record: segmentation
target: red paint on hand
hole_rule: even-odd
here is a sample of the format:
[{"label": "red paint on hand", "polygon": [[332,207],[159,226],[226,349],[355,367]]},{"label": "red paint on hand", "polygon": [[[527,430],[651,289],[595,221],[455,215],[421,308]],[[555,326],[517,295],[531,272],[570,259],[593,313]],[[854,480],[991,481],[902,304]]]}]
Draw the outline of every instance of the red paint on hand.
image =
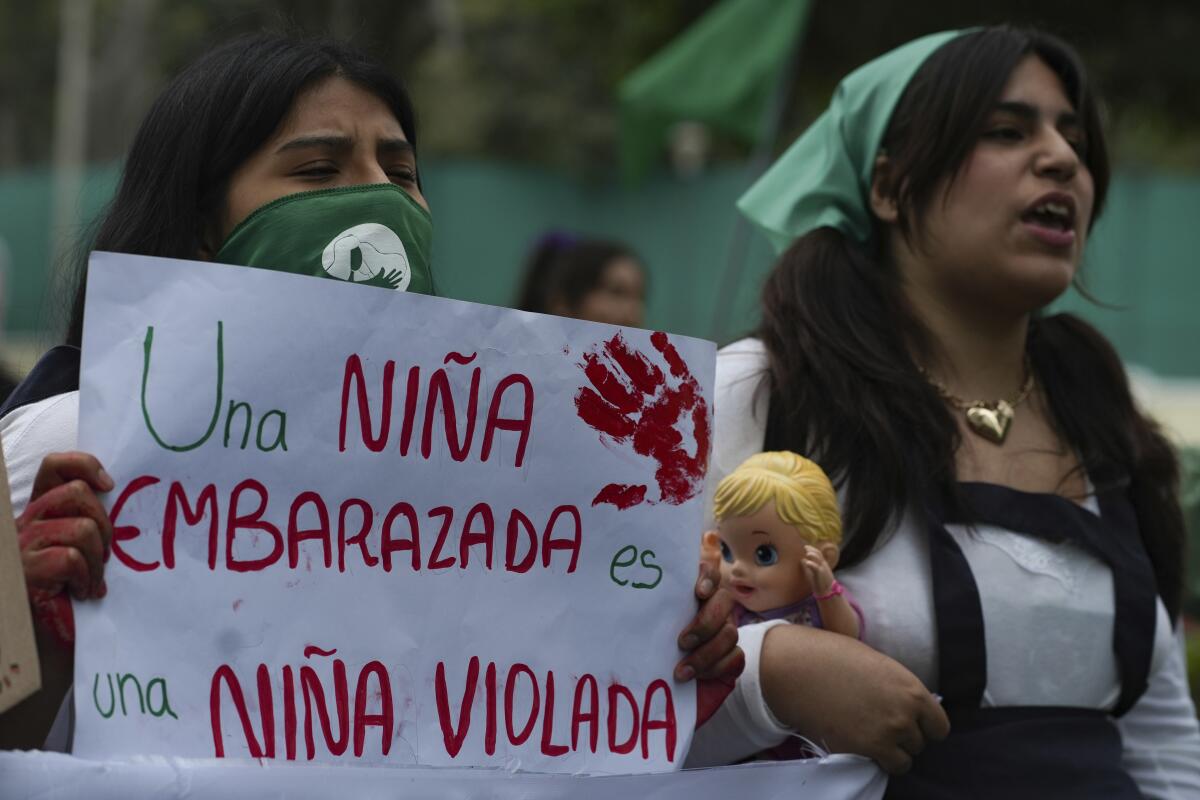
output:
[{"label": "red paint on hand", "polygon": [[30,603],[34,619],[63,650],[72,651],[75,639],[75,630],[72,605],[69,596],[63,592],[53,593],[34,589],[29,591]]},{"label": "red paint on hand", "polygon": [[[609,484],[596,495],[592,504],[611,503],[621,510],[645,502],[663,502],[679,505],[700,492],[707,463],[710,433],[709,413],[697,382],[665,333],[655,332],[650,340],[669,368],[670,378],[643,353],[630,348],[619,333],[599,347],[585,353],[581,366],[591,385],[580,387],[575,399],[577,414],[591,427],[618,444],[631,444],[635,453],[649,458],[656,464],[655,479],[659,490],[657,499],[647,499],[647,485]],[[690,422],[695,442],[695,454],[688,454],[682,432],[676,426],[684,421]]]}]

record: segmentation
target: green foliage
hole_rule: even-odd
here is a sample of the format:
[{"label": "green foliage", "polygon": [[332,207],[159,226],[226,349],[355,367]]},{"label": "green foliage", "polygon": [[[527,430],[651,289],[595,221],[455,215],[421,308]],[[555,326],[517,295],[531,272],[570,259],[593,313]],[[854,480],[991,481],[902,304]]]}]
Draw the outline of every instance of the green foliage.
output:
[{"label": "green foliage", "polygon": [[432,153],[475,156],[539,163],[582,174],[607,175],[613,162],[616,131],[615,93],[620,79],[707,9],[713,0],[646,3],[639,0],[522,0],[506,3],[468,0],[456,4],[461,13],[414,67],[409,83],[424,126],[423,138]]},{"label": "green foliage", "polygon": [[[285,30],[311,35],[332,35],[353,40],[403,75],[433,38],[428,20],[430,2],[368,2],[364,0],[274,0],[268,3],[243,0],[89,0],[92,10],[88,106],[88,160],[101,162],[121,158],[149,104],[169,78],[208,47],[237,35],[262,29]],[[0,0],[0,169],[43,164],[50,161],[60,26],[60,4],[85,0],[29,3],[21,0]]]},{"label": "green foliage", "polygon": [[0,3],[0,168],[9,168],[43,158],[43,148],[35,146],[31,136],[24,136],[26,126],[34,121],[41,122],[38,136],[43,143],[48,143],[47,124],[52,115],[53,94],[51,90],[56,70],[56,51],[54,45],[57,38],[58,16],[56,3],[27,3],[7,1]]},{"label": "green foliage", "polygon": [[[1200,172],[1200,106],[1194,102],[1195,87],[1200,81],[1200,63],[1190,54],[1200,34],[1200,6],[1190,0],[1156,0],[1152,3],[1112,0],[1083,4],[1069,0],[1008,0],[1001,2],[963,2],[959,0],[923,0],[919,4],[868,0],[841,0],[837,3],[817,2],[802,56],[785,137],[790,142],[825,105],[838,79],[856,66],[886,50],[928,32],[981,25],[1006,24],[1037,27],[1064,38],[1078,49],[1104,102],[1114,130],[1112,151],[1118,165],[1130,160],[1140,165]],[[856,20],[850,36],[846,20]]]},{"label": "green foliage", "polygon": [[[374,52],[408,81],[421,114],[426,152],[518,160],[585,174],[607,175],[615,161],[616,89],[621,79],[683,31],[714,4],[713,0],[470,0],[94,0],[88,142],[90,161],[119,159],[145,109],[168,77],[212,43],[249,30],[287,28],[348,38]],[[1179,169],[1200,170],[1200,104],[1193,102],[1200,64],[1190,53],[1200,34],[1200,6],[1191,0],[1158,0],[1152,4],[1121,0],[1081,5],[1075,0],[1010,0],[1003,2],[864,0],[817,0],[804,42],[783,139],[788,140],[823,108],[836,81],[858,64],[917,35],[944,28],[1008,21],[1043,26],[1078,44],[1110,106],[1119,158],[1127,154],[1136,163]],[[0,0],[0,169],[49,161],[61,3],[87,0]],[[717,152],[741,157],[744,147],[718,138]]]}]

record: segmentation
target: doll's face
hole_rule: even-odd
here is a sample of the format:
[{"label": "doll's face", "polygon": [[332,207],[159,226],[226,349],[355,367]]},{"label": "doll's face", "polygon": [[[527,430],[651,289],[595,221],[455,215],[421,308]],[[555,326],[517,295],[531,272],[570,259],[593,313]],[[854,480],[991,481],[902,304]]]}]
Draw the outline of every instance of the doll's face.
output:
[{"label": "doll's face", "polygon": [[718,527],[722,556],[722,581],[734,594],[739,603],[749,611],[760,612],[795,604],[813,593],[802,561],[807,540],[796,527],[782,521],[776,513],[774,501],[770,501],[755,513],[745,516],[728,518],[720,522]]}]

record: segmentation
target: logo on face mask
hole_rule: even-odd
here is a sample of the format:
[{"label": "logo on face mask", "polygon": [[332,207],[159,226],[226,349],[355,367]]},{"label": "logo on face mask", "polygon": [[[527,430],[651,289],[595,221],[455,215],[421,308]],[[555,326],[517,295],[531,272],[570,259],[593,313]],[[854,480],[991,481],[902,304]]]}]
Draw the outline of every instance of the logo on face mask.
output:
[{"label": "logo on face mask", "polygon": [[365,223],[350,228],[337,235],[326,247],[322,254],[322,268],[332,277],[345,281],[389,288],[401,291],[406,290],[413,276],[404,245],[396,233],[386,226],[376,223]]}]

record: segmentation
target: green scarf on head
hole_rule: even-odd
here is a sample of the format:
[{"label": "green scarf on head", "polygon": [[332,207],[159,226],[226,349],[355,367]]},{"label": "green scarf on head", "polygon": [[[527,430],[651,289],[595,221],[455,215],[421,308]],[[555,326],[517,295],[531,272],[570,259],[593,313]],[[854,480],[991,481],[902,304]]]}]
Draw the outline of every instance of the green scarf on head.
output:
[{"label": "green scarf on head", "polygon": [[834,227],[855,240],[864,243],[870,238],[872,227],[868,203],[875,161],[896,104],[917,70],[935,50],[967,31],[950,31],[928,35],[908,43],[860,67],[840,82],[829,107],[737,202],[738,209],[765,232],[778,253],[783,251],[797,238],[819,227]]}]

